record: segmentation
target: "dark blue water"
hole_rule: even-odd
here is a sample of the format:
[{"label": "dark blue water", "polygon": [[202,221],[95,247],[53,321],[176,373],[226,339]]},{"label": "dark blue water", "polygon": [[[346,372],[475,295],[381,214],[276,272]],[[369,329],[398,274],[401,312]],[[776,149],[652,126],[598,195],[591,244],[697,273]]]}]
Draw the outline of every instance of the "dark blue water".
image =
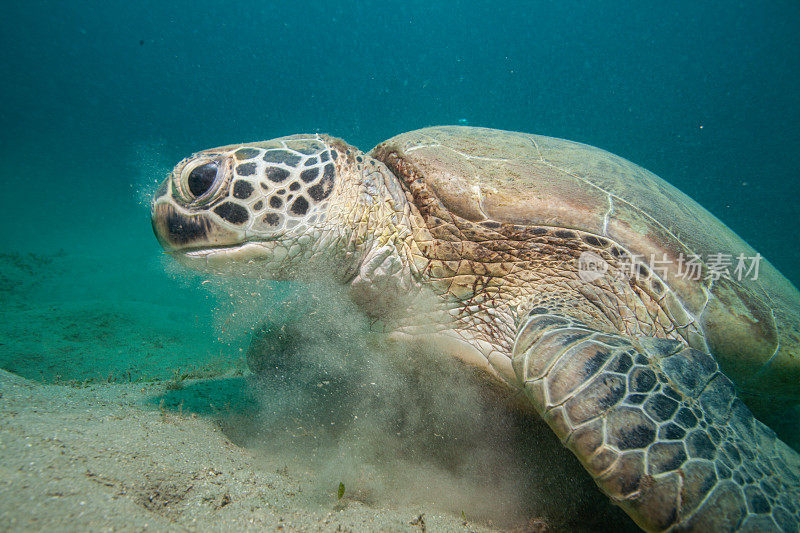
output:
[{"label": "dark blue water", "polygon": [[800,281],[800,251],[793,241],[798,214],[800,151],[800,4],[794,1],[706,3],[688,2],[441,2],[419,1],[345,2],[84,2],[33,2],[4,5],[4,30],[0,34],[0,148],[4,193],[0,201],[4,247],[12,249],[47,248],[74,237],[103,242],[108,236],[92,235],[92,229],[125,226],[128,241],[156,250],[135,193],[156,155],[162,167],[204,147],[310,131],[330,132],[366,149],[392,134],[427,125],[459,122],[564,137],[604,147],[647,167],[696,198],[775,263],[789,278]]}]

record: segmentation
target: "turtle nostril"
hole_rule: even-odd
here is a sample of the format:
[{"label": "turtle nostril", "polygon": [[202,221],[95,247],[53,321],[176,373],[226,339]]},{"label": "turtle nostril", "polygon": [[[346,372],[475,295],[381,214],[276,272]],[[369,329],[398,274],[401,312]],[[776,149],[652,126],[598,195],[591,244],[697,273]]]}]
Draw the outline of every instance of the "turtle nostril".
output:
[{"label": "turtle nostril", "polygon": [[203,195],[209,191],[215,182],[218,169],[217,162],[209,162],[193,169],[189,175],[187,180],[187,184],[190,192],[197,198]]}]

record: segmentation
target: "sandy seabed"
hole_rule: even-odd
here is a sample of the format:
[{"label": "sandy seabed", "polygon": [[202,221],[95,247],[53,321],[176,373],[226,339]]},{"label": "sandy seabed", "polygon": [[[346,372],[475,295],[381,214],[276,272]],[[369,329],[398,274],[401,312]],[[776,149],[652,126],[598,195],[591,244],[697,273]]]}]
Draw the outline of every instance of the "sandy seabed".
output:
[{"label": "sandy seabed", "polygon": [[181,414],[161,408],[145,408],[152,396],[163,392],[163,384],[92,385],[81,388],[39,384],[0,370],[0,512],[0,531],[86,531],[195,530],[202,531],[255,529],[306,531],[387,531],[391,530],[484,531],[488,529],[450,516],[426,513],[422,508],[375,509],[344,497],[339,501],[334,487],[327,505],[320,505],[315,496],[307,496],[308,474],[285,467],[271,469],[249,452],[233,444],[213,420],[189,413]]}]

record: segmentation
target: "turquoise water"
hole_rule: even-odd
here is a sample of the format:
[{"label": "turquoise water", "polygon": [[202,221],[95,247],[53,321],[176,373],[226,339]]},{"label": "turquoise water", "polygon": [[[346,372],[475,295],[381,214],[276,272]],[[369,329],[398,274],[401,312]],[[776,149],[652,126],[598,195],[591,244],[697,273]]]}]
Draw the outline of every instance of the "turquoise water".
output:
[{"label": "turquoise water", "polygon": [[4,6],[8,28],[0,35],[0,117],[6,193],[2,195],[3,246],[8,250],[52,249],[77,241],[106,246],[119,244],[93,235],[100,228],[119,228],[127,246],[155,250],[134,192],[190,152],[206,147],[311,131],[329,132],[365,149],[394,134],[427,125],[459,122],[568,138],[605,148],[656,172],[714,212],[794,280],[800,280],[800,250],[787,242],[800,208],[789,199],[799,194],[800,94],[797,90],[800,6],[793,1],[717,5],[691,2],[506,2],[499,6],[482,2],[404,2],[226,2],[85,2],[81,7],[59,2],[38,2]]},{"label": "turquoise water", "polygon": [[[31,261],[29,279],[4,266],[6,315],[47,303],[75,305],[84,300],[117,306],[131,300],[143,305],[166,306],[176,321],[167,328],[175,338],[206,345],[208,353],[229,349],[212,342],[214,295],[166,268],[149,226],[147,200],[154,185],[180,158],[205,147],[311,131],[329,132],[365,149],[398,132],[433,124],[464,123],[564,137],[600,146],[649,168],[698,200],[769,258],[789,279],[800,282],[800,250],[793,241],[800,189],[800,93],[795,89],[800,75],[800,9],[796,1],[704,7],[693,3],[509,2],[498,8],[481,2],[436,3],[408,1],[374,3],[230,3],[90,2],[79,7],[52,1],[5,7],[8,28],[0,35],[0,109],[3,193],[0,197],[3,251],[11,263],[31,251],[55,262],[50,266]],[[26,375],[69,375],[74,369],[33,370],[6,346],[2,364]],[[25,329],[12,332],[15,342],[36,342]],[[86,371],[105,373],[105,360]],[[142,308],[129,313],[147,324]],[[188,350],[181,365],[194,361]]]},{"label": "turquoise water", "polygon": [[700,202],[766,256],[792,281],[800,284],[800,249],[795,245],[800,169],[800,5],[796,1],[699,5],[695,2],[433,2],[200,2],[36,2],[4,6],[5,28],[0,34],[0,153],[2,160],[0,291],[2,298],[0,367],[29,378],[59,383],[141,381],[242,374],[250,332],[260,319],[259,310],[295,297],[292,286],[260,286],[259,301],[242,304],[241,294],[178,269],[164,257],[150,230],[148,203],[150,192],[176,162],[197,149],[305,132],[326,132],[366,149],[399,132],[436,124],[469,124],[569,138],[608,149],[653,171]]}]

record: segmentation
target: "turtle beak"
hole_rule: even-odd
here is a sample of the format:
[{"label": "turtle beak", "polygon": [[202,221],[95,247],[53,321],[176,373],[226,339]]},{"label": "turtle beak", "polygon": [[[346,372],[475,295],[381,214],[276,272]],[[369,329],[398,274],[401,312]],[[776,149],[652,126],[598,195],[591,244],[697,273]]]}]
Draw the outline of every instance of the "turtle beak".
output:
[{"label": "turtle beak", "polygon": [[221,227],[206,213],[190,213],[181,209],[162,197],[153,203],[151,210],[151,220],[154,233],[161,246],[168,252],[178,252],[232,245],[241,242],[241,237],[234,232]]}]

